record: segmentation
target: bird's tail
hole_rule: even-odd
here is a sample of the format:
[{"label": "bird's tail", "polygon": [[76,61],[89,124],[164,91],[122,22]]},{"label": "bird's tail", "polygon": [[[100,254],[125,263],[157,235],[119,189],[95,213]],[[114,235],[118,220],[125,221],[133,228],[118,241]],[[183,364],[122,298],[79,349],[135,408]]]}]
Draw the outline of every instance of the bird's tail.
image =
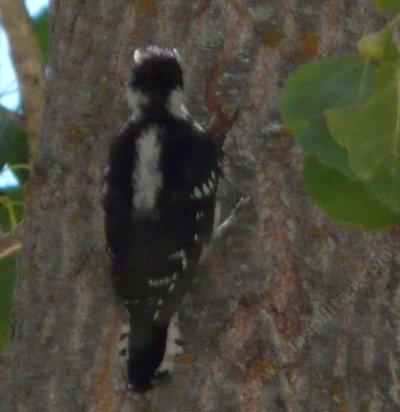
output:
[{"label": "bird's tail", "polygon": [[144,392],[152,388],[156,382],[169,376],[172,372],[174,359],[177,354],[182,353],[182,349],[180,345],[180,334],[177,322],[178,322],[177,313],[172,317],[169,325],[162,325],[155,321],[147,322],[139,317],[131,318],[130,325],[124,325],[121,331],[119,350],[120,357],[126,368],[126,376],[131,389],[137,392]]}]

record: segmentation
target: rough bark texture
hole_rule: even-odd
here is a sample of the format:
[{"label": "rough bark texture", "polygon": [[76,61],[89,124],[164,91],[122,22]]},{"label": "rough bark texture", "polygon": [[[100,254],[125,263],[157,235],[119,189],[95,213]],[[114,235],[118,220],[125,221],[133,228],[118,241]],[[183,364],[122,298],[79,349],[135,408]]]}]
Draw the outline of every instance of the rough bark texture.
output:
[{"label": "rough bark texture", "polygon": [[[302,63],[319,56],[335,56],[351,50],[359,36],[383,25],[383,20],[374,11],[372,0],[289,0],[285,1],[221,0],[136,0],[55,0],[53,10],[53,62],[48,81],[44,127],[30,190],[29,224],[15,297],[15,331],[5,366],[0,409],[6,411],[206,411],[397,411],[400,407],[399,379],[400,239],[398,232],[374,235],[346,229],[327,220],[308,200],[300,180],[301,155],[292,138],[274,130],[279,93],[286,76]],[[101,175],[110,138],[118,132],[128,114],[121,80],[127,80],[133,49],[153,43],[178,47],[185,61],[188,106],[204,125],[208,123],[208,110],[221,110],[228,114],[240,107],[240,115],[226,142],[226,177],[219,190],[226,214],[241,195],[250,195],[252,200],[236,227],[211,255],[208,275],[180,316],[187,347],[171,382],[150,392],[146,400],[118,389],[117,343],[122,314],[111,289],[104,246],[101,201]]]}]

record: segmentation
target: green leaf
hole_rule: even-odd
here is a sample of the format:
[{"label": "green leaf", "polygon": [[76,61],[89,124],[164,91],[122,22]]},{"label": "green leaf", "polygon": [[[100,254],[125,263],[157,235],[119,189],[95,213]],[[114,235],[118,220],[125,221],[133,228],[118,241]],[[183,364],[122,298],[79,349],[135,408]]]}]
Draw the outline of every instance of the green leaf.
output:
[{"label": "green leaf", "polygon": [[352,176],[347,163],[346,152],[330,135],[324,114],[325,109],[356,103],[358,101],[364,101],[371,93],[375,69],[374,65],[365,63],[360,57],[346,57],[318,61],[301,67],[289,77],[283,90],[280,105],[280,111],[284,122],[289,128],[305,153],[317,157],[322,164],[336,169],[345,175]]},{"label": "green leaf", "polygon": [[303,178],[306,186],[315,203],[331,218],[338,220],[351,227],[374,230],[382,230],[400,222],[400,215],[392,212],[388,206],[377,198],[361,183],[350,179],[336,170],[327,167],[322,164],[315,158],[307,158],[303,170]]},{"label": "green leaf", "polygon": [[[25,212],[23,201],[22,193],[22,189],[10,189],[3,192],[2,194],[0,191],[0,229],[3,231],[10,231],[14,229],[14,225],[19,223],[23,216]],[[10,216],[10,207],[12,208],[12,212],[13,216]]]},{"label": "green leaf", "polygon": [[348,151],[348,162],[355,176],[364,183],[396,212],[400,212],[400,108],[399,104],[400,70],[397,64],[391,63],[382,63],[378,70],[373,94],[365,103],[359,106],[350,106],[327,110],[325,112],[330,132],[334,139]]},{"label": "green leaf", "polygon": [[50,52],[50,46],[49,23],[49,12],[48,8],[46,8],[37,16],[33,20],[37,38],[41,52],[43,65],[44,67],[49,60]]},{"label": "green leaf", "polygon": [[376,0],[376,5],[379,10],[383,11],[387,11],[387,10],[400,12],[400,0]]},{"label": "green leaf", "polygon": [[0,120],[0,171],[7,162],[9,165],[20,163],[28,163],[28,138],[27,133],[8,120]]},{"label": "green leaf", "polygon": [[15,256],[10,256],[0,261],[0,354],[9,338],[11,327],[12,294],[15,278]]},{"label": "green leaf", "polygon": [[362,37],[357,45],[359,51],[364,58],[369,59],[391,61],[396,62],[399,58],[399,52],[396,44],[394,40],[394,30],[399,24],[400,17],[397,17],[389,23],[385,28],[379,31]]}]

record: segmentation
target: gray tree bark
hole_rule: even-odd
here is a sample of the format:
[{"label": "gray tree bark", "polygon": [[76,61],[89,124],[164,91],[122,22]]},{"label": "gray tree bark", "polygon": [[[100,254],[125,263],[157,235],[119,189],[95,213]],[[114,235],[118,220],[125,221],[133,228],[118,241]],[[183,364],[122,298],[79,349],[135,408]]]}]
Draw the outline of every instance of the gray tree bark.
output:
[{"label": "gray tree bark", "polygon": [[[400,407],[399,379],[400,319],[399,233],[373,234],[347,229],[326,219],[310,202],[300,180],[302,154],[289,134],[275,130],[279,93],[287,75],[299,65],[317,57],[334,56],[352,50],[359,36],[382,26],[385,20],[374,12],[373,0],[297,0],[258,2],[250,0],[112,0],[55,0],[53,6],[53,59],[47,81],[44,132],[39,140],[29,192],[29,220],[15,296],[15,331],[3,367],[1,411],[142,411],[397,411]],[[209,124],[209,112],[232,114],[239,106],[240,114],[226,141],[225,178],[218,189],[226,216],[241,195],[251,195],[251,203],[227,237],[213,250],[206,276],[180,318],[186,345],[171,382],[150,392],[146,398],[130,395],[118,388],[117,343],[123,314],[112,290],[104,243],[101,180],[109,142],[120,129],[128,115],[122,82],[128,79],[133,49],[151,44],[177,47],[185,61],[188,106],[204,125]]]}]

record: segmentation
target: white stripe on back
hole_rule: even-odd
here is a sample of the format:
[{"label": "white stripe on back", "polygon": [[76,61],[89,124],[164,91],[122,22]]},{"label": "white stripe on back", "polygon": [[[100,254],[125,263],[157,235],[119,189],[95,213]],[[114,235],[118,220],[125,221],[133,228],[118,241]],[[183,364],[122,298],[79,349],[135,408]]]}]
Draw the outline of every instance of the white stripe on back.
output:
[{"label": "white stripe on back", "polygon": [[137,157],[136,165],[132,176],[134,188],[133,200],[133,204],[139,212],[151,212],[154,208],[156,203],[157,195],[162,186],[162,177],[159,165],[160,155],[161,148],[157,138],[158,130],[155,126],[143,132],[136,143]]}]

